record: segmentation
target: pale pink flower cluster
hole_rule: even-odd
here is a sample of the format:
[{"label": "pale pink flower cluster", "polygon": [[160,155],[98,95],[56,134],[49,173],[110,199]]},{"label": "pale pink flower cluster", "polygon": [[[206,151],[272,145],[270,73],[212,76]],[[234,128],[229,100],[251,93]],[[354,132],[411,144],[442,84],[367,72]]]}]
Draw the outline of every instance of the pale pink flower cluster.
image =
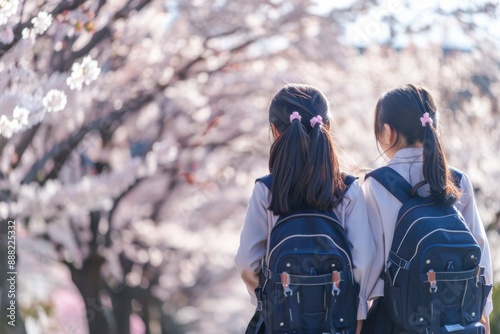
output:
[{"label": "pale pink flower cluster", "polygon": [[30,21],[33,25],[33,30],[37,35],[41,35],[49,28],[53,21],[53,20],[52,16],[48,13],[44,11],[43,11],[37,14],[37,16]]},{"label": "pale pink flower cluster", "polygon": [[67,98],[66,94],[62,91],[54,89],[51,89],[45,96],[42,101],[43,105],[48,112],[55,112],[62,111],[65,107],[67,102]]},{"label": "pale pink flower cluster", "polygon": [[35,17],[30,21],[33,25],[33,29],[24,28],[22,32],[22,38],[26,39],[30,38],[33,42],[37,35],[42,35],[49,28],[53,21],[53,17],[49,13],[42,11]]},{"label": "pale pink flower cluster", "polygon": [[25,28],[22,31],[22,38],[25,39],[31,39],[33,43],[35,43],[34,42],[36,35],[35,31],[33,29]]},{"label": "pale pink flower cluster", "polygon": [[5,136],[3,137],[10,138],[13,134],[22,130],[28,123],[28,117],[31,112],[27,109],[22,107],[16,106],[14,110],[12,119],[10,119],[3,114],[0,118],[0,135]]},{"label": "pale pink flower cluster", "polygon": [[18,0],[0,0],[0,26],[6,24],[11,16],[13,16],[17,11],[18,6],[19,2]]},{"label": "pale pink flower cluster", "polygon": [[71,76],[66,81],[68,86],[73,90],[81,90],[84,84],[89,85],[93,81],[97,79],[99,75],[101,70],[98,66],[97,61],[93,60],[91,55],[84,57],[81,63],[73,63],[72,68]]}]

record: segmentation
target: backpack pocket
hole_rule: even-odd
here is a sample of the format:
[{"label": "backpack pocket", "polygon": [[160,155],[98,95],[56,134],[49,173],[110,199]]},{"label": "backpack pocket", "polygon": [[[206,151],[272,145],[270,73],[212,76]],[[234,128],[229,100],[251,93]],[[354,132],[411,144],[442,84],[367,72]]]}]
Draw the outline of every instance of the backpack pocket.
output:
[{"label": "backpack pocket", "polygon": [[335,329],[336,332],[349,333],[354,333],[357,325],[357,315],[359,300],[359,285],[350,281],[353,278],[349,275],[345,275],[345,278],[340,282],[339,287],[340,292],[336,295],[334,293],[332,284],[328,285],[327,294],[330,299],[330,304],[328,314],[331,323],[330,328]]},{"label": "backpack pocket", "polygon": [[486,284],[484,274],[484,267],[478,267],[476,276],[468,281],[467,282],[466,290],[464,294],[464,302],[462,308],[462,314],[461,314],[463,323],[478,322],[480,319],[487,301],[488,296],[492,288],[492,284]]},{"label": "backpack pocket", "polygon": [[352,280],[352,272],[345,271],[321,275],[294,275],[282,272],[281,278],[276,277],[274,284],[269,286],[270,297],[263,295],[264,303],[264,312],[267,316],[266,322],[274,333],[320,333],[329,332],[355,333],[358,303],[359,285]]},{"label": "backpack pocket", "polygon": [[451,272],[435,272],[431,270],[425,274],[421,274],[422,289],[427,288],[429,292],[423,292],[421,300],[421,308],[426,311],[427,318],[431,323],[437,316],[440,324],[447,325],[467,326],[474,323],[479,322],[485,302],[485,298],[484,294],[488,289],[484,284],[484,277],[480,276],[483,269],[479,267],[471,270]]},{"label": "backpack pocket", "polygon": [[407,270],[403,270],[400,266],[389,264],[384,274],[384,302],[385,308],[388,313],[390,318],[396,323],[401,325],[404,327],[408,327],[407,323],[412,321],[407,315],[408,305],[411,305],[409,298],[409,292],[416,289],[410,287],[409,274]]},{"label": "backpack pocket", "polygon": [[289,284],[285,286],[280,282],[273,284],[272,295],[267,301],[267,313],[269,317],[267,322],[272,330],[272,333],[310,333],[315,332],[320,333],[328,331],[327,324],[327,296],[326,292],[327,280],[330,275],[307,276],[292,275],[288,274]]},{"label": "backpack pocket", "polygon": [[298,307],[300,307],[298,314],[301,318],[301,323],[300,325],[301,329],[304,333],[311,332],[323,332],[327,330],[327,303],[326,284],[319,284],[317,285],[301,285],[297,291]]},{"label": "backpack pocket", "polygon": [[384,301],[386,309],[391,317],[395,322],[399,322],[403,313],[404,315],[403,309],[402,311],[403,305],[401,294],[401,287],[392,286],[385,288],[384,295]]}]

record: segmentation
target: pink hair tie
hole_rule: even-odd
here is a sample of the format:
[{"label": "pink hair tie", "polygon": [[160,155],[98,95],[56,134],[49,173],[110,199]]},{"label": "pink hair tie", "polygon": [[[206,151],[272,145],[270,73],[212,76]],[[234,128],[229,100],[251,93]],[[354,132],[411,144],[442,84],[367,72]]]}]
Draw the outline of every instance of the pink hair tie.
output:
[{"label": "pink hair tie", "polygon": [[431,125],[433,124],[433,121],[428,112],[426,112],[420,119],[421,122],[423,127],[425,127],[427,123]]},{"label": "pink hair tie", "polygon": [[292,123],[292,121],[296,119],[300,121],[299,122],[301,121],[301,117],[299,113],[296,111],[294,111],[290,116],[290,123]]},{"label": "pink hair tie", "polygon": [[311,126],[313,129],[315,125],[318,124],[323,125],[322,117],[319,114],[318,116],[312,117],[310,121]]}]

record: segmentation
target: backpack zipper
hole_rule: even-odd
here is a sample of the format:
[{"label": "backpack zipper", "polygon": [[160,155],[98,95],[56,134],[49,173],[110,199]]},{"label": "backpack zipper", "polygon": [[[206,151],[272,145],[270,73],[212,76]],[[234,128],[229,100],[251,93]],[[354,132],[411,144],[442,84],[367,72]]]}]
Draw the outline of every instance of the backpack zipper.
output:
[{"label": "backpack zipper", "polygon": [[[290,236],[289,236],[280,241],[270,252],[267,261],[267,268],[269,268],[269,261],[275,249],[277,248],[283,243],[288,240],[292,238],[299,237],[324,237],[331,241],[336,247],[338,249],[342,251],[345,255],[348,260],[349,264],[349,269],[352,274],[352,265],[351,260],[347,252],[341,247],[329,236],[325,234],[298,234]],[[350,276],[354,277],[354,274]]]},{"label": "backpack zipper", "polygon": [[[423,219],[437,219],[454,216],[457,214],[455,213],[444,216],[429,216],[421,217],[417,219],[409,226],[400,243],[396,251],[396,253],[398,253],[405,239],[409,232],[416,223]],[[423,239],[422,237],[421,241]]]},{"label": "backpack zipper", "polygon": [[326,219],[335,223],[341,227],[344,232],[346,232],[346,231],[343,225],[337,220],[327,215],[316,213],[298,213],[289,216],[277,222],[277,223],[273,228],[273,229],[280,224],[292,218],[301,217],[320,217]]},{"label": "backpack zipper", "polygon": [[417,208],[427,206],[431,206],[436,204],[433,202],[431,203],[417,205],[413,207],[412,207],[405,212],[397,221],[395,226],[397,226],[404,217],[411,211]]},{"label": "backpack zipper", "polygon": [[410,262],[413,260],[417,253],[420,243],[429,236],[436,232],[442,231],[441,232],[459,233],[463,234],[464,233],[468,234],[472,237],[473,237],[471,233],[468,231],[460,231],[445,229],[435,229],[427,234],[422,238],[420,239],[415,248],[415,252],[408,262]]}]

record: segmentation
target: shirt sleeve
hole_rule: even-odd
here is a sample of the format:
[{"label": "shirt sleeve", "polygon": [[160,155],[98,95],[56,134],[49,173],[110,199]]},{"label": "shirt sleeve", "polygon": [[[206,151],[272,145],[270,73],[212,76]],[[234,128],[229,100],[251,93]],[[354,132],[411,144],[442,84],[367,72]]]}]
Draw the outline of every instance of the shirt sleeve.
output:
[{"label": "shirt sleeve", "polygon": [[376,187],[381,185],[372,178],[367,178],[363,184],[362,187],[366,203],[368,219],[370,230],[373,236],[375,247],[374,258],[370,272],[370,280],[375,282],[368,299],[374,299],[384,295],[383,290],[384,292],[383,281],[379,278],[385,267],[385,260],[386,256],[385,245],[384,224],[383,216],[381,212],[381,203],[379,204],[380,196],[387,192],[377,191]]},{"label": "shirt sleeve", "polygon": [[[493,280],[493,274],[490,250],[488,241],[483,223],[478,211],[478,210],[474,196],[472,183],[464,173],[461,180],[461,185],[462,195],[459,202],[457,203],[457,207],[462,214],[469,228],[482,250],[481,260],[480,264],[485,268],[485,278],[487,284],[492,284]],[[492,297],[492,293],[490,293],[484,310],[483,315],[488,316],[493,309]]]},{"label": "shirt sleeve", "polygon": [[361,187],[356,180],[351,186],[346,194],[347,203],[345,213],[345,220],[344,224],[347,232],[347,237],[352,246],[352,252],[355,280],[359,283],[360,287],[359,302],[357,320],[366,319],[368,308],[367,300],[377,281],[378,277],[371,275],[372,264],[375,259],[376,252],[376,248],[367,214],[365,201]]},{"label": "shirt sleeve", "polygon": [[256,182],[254,189],[248,205],[243,227],[240,237],[240,243],[239,248],[235,257],[235,261],[236,267],[240,274],[245,284],[250,295],[252,304],[257,305],[255,290],[259,284],[258,275],[261,269],[261,261],[265,254],[267,245],[268,231],[268,219],[267,204],[268,190],[261,182]]}]

